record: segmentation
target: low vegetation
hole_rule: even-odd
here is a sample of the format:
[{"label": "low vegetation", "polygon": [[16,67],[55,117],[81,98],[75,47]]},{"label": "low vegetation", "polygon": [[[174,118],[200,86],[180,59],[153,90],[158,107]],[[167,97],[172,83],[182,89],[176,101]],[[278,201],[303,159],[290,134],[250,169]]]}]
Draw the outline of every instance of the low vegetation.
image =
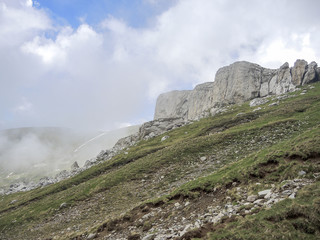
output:
[{"label": "low vegetation", "polygon": [[[249,107],[249,103],[228,106],[227,111],[171,131],[147,141],[142,141],[108,161],[95,166],[74,177],[44,188],[0,197],[0,239],[60,239],[83,238],[91,232],[100,232],[100,236],[106,236],[111,222],[121,222],[134,211],[149,206],[160,206],[170,208],[176,199],[194,201],[199,201],[205,195],[220,191],[221,198],[228,193],[235,202],[238,197],[232,195],[234,186],[247,188],[250,193],[255,194],[266,186],[274,185],[279,187],[282,181],[299,177],[298,172],[304,170],[306,178],[316,181],[300,191],[297,198],[282,201],[276,204],[270,209],[263,209],[245,216],[237,216],[212,225],[197,235],[186,235],[185,239],[197,238],[220,239],[316,239],[320,231],[320,199],[319,180],[315,180],[315,174],[320,172],[320,84],[306,85],[307,93],[300,95],[302,89],[289,94],[287,98],[279,100],[271,96],[269,102],[260,106],[260,110],[253,111],[256,107]],[[152,222],[146,222],[140,226],[144,232],[152,228]],[[278,105],[269,106],[268,104],[279,101]],[[170,137],[164,141],[160,139],[165,135]],[[128,231],[124,227],[117,231]],[[131,223],[138,219],[133,217]]]}]

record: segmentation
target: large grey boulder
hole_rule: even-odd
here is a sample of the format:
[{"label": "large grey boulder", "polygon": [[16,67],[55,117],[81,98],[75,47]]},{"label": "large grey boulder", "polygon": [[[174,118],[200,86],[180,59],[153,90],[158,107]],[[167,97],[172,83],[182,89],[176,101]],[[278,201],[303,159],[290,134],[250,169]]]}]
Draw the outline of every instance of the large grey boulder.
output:
[{"label": "large grey boulder", "polygon": [[313,62],[310,63],[307,67],[307,68],[306,72],[302,81],[302,85],[309,84],[314,82],[317,81],[318,76],[317,69],[317,63],[313,61]]},{"label": "large grey boulder", "polygon": [[115,153],[118,152],[135,144],[139,139],[138,133],[131,135],[130,136],[119,139],[118,141],[111,150],[107,151],[110,153],[107,155],[111,155],[109,154],[113,155],[111,156],[115,155],[111,153]]},{"label": "large grey boulder", "polygon": [[71,166],[71,170],[75,170],[79,168],[79,166],[76,160]]},{"label": "large grey boulder", "polygon": [[138,138],[139,140],[144,139],[148,139],[162,134],[173,129],[186,125],[188,122],[181,118],[161,118],[163,119],[159,119],[147,122],[142,125],[139,130]]},{"label": "large grey boulder", "polygon": [[292,79],[290,70],[289,65],[288,63],[285,63],[276,71],[274,76],[271,79],[269,83],[269,94],[273,94],[277,95],[285,93],[290,91],[294,89],[295,87],[296,86],[292,84]]},{"label": "large grey boulder", "polygon": [[294,64],[294,65],[292,69],[292,83],[296,86],[300,86],[302,83],[303,78],[305,73],[306,72],[308,63],[304,60],[298,59]]}]

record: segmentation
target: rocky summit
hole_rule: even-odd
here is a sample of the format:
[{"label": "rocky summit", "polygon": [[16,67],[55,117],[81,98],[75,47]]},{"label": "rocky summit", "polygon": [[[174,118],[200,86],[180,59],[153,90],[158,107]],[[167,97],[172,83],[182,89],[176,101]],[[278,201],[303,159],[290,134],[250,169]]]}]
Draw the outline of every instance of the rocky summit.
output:
[{"label": "rocky summit", "polygon": [[191,120],[197,119],[217,113],[226,105],[242,103],[254,98],[264,97],[270,95],[277,95],[286,93],[295,89],[296,87],[318,81],[320,80],[320,69],[315,61],[308,64],[305,60],[297,60],[291,69],[288,63],[283,64],[279,69],[270,69],[264,68],[256,64],[244,61],[236,62],[228,66],[220,68],[216,74],[214,82],[210,82],[198,85],[192,91],[174,91],[166,93],[160,95],[157,100],[154,118],[157,119],[161,118],[178,117]]},{"label": "rocky summit", "polygon": [[155,119],[141,125],[138,131],[119,140],[112,148],[105,149],[82,164],[74,160],[69,171],[65,170],[52,177],[46,177],[32,183],[20,182],[0,191],[0,239],[7,240],[61,239],[84,240],[88,239],[123,240],[146,240],[237,239],[241,240],[258,239],[319,239],[320,233],[320,94],[319,69],[315,62],[309,63],[299,59],[291,69],[287,63],[275,70],[263,68],[256,64],[245,62],[238,62],[217,71],[215,82],[202,84],[191,91],[175,91],[161,95],[158,100]]}]

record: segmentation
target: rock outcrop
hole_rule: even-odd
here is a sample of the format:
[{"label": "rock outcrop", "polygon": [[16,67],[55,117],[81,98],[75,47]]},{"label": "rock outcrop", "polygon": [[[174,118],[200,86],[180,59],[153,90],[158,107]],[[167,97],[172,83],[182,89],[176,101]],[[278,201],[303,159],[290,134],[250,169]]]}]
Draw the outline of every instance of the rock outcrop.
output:
[{"label": "rock outcrop", "polygon": [[292,69],[292,83],[297,86],[297,85],[301,85],[303,78],[307,68],[308,64],[305,60],[297,60],[294,65]]},{"label": "rock outcrop", "polygon": [[256,64],[244,61],[234,63],[228,66],[220,68],[217,72],[215,77],[215,81],[197,85],[194,90],[186,91],[174,91],[162,94],[157,99],[155,114],[153,119],[166,118],[174,118],[179,117],[184,119],[193,120],[206,116],[210,114],[214,114],[226,105],[241,103],[255,98],[264,97],[270,95],[279,95],[294,90],[296,86],[312,83],[320,80],[319,77],[320,69],[315,61],[308,64],[305,60],[297,60],[291,69],[288,63],[283,64],[279,69],[270,69],[264,68]]},{"label": "rock outcrop", "polygon": [[[126,137],[119,140],[112,149],[103,151],[95,158],[99,161],[105,161],[110,159],[121,151],[122,151],[136,144],[141,140],[147,140],[162,134],[166,132],[185,125],[191,123],[181,118],[167,118],[163,119],[159,119],[147,122],[141,125],[138,133]],[[95,164],[95,161],[90,160],[92,164]],[[86,164],[89,164],[88,160]]]}]

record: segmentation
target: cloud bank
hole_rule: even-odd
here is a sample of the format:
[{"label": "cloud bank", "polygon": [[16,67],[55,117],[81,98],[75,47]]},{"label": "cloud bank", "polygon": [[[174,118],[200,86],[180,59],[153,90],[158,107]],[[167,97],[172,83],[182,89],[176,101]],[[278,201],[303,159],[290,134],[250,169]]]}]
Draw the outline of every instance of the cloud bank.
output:
[{"label": "cloud bank", "polygon": [[[291,66],[297,58],[303,58],[308,61],[319,60],[320,52],[320,16],[317,11],[320,7],[320,2],[316,0],[264,1],[247,0],[243,1],[219,0],[187,0],[175,1],[160,13],[150,18],[144,27],[134,28],[130,23],[111,15],[94,27],[84,22],[76,28],[66,25],[58,25],[43,8],[34,6],[32,0],[0,0],[0,85],[0,129],[27,126],[56,126],[80,128],[110,129],[127,122],[138,122],[151,119],[156,98],[162,92],[174,89],[191,89],[195,84],[214,80],[214,74],[218,68],[238,60],[245,60],[255,62],[263,66],[276,68],[288,60]],[[144,1],[156,5],[157,1]]]}]

